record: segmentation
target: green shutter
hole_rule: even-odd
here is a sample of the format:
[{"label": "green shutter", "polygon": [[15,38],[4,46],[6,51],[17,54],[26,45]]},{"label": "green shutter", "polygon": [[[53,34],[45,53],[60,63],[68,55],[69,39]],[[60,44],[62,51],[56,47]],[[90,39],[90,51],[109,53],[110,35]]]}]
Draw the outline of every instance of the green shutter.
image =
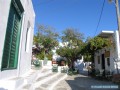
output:
[{"label": "green shutter", "polygon": [[7,69],[12,69],[17,68],[18,56],[19,48],[20,34],[21,18],[20,13],[17,11],[19,8],[16,9],[16,5],[15,7],[16,4],[12,3],[10,9],[10,11],[8,21],[7,27],[5,40],[4,47],[2,62],[2,70]]},{"label": "green shutter", "polygon": [[14,22],[14,26],[12,35],[12,39],[11,46],[10,55],[9,66],[10,68],[15,67],[13,68],[17,67],[17,64],[14,62],[17,60],[18,54],[18,49],[17,51],[18,47],[18,43],[17,45],[19,39],[18,30],[19,30],[20,22],[20,21],[17,14],[16,14]]},{"label": "green shutter", "polygon": [[11,37],[12,33],[12,30],[14,18],[14,12],[11,6],[10,10],[8,22],[7,28],[5,41],[4,48],[3,57],[2,68],[8,68],[9,62],[10,52],[10,50],[11,46],[10,48],[11,44],[11,39],[12,35]]}]

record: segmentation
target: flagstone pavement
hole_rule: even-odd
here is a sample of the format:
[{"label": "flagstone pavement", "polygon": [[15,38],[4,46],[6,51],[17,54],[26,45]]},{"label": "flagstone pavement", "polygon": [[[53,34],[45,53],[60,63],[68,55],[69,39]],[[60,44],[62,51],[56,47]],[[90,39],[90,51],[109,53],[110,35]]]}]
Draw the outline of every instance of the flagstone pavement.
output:
[{"label": "flagstone pavement", "polygon": [[109,81],[102,80],[98,80],[87,75],[87,71],[85,68],[84,71],[80,74],[75,75],[69,76],[71,75],[67,75],[64,73],[54,73],[47,69],[45,69],[40,73],[39,74],[37,78],[33,83],[33,84],[30,85],[28,84],[23,87],[19,90],[120,90],[120,87],[116,84],[113,83]]},{"label": "flagstone pavement", "polygon": [[54,86],[54,90],[120,90],[120,87],[116,84],[113,83],[109,81],[101,80],[97,80],[93,78],[92,79],[89,75],[88,77],[86,71],[84,71],[84,73],[76,75],[69,76],[65,79],[59,82],[56,86],[55,88]]}]

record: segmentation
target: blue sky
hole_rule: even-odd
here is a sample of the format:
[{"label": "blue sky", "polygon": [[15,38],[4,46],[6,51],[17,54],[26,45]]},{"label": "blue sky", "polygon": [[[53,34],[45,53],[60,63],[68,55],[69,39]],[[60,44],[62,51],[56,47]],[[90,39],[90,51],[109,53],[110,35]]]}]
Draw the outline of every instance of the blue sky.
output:
[{"label": "blue sky", "polygon": [[[92,38],[95,34],[96,28],[97,26],[101,11],[103,3],[104,0],[32,0],[33,2],[34,9],[36,14],[35,25],[35,32],[36,30],[36,25],[37,23],[46,25],[51,26],[55,28],[57,32],[61,34],[63,30],[70,27],[78,29],[80,32],[84,33],[85,37],[91,36]],[[115,4],[113,3],[108,3],[108,0],[105,0],[105,3],[101,19],[99,26],[97,30],[96,35],[102,31],[100,30],[117,30],[117,22],[116,13]]]}]

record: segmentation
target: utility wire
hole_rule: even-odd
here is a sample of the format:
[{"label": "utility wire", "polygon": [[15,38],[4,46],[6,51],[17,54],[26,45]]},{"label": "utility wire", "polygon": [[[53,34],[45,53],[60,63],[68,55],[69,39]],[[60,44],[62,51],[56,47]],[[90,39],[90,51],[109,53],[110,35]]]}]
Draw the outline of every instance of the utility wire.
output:
[{"label": "utility wire", "polygon": [[94,36],[95,36],[99,26],[101,19],[104,7],[105,3],[105,0],[103,2],[103,3],[100,15],[98,23],[95,31]]}]

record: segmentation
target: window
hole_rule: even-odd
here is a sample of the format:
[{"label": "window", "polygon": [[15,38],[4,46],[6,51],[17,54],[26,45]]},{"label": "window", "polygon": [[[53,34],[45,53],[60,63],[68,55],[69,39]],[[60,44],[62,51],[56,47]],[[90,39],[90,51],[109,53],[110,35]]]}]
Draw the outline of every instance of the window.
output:
[{"label": "window", "polygon": [[107,58],[107,65],[110,66],[110,58]]},{"label": "window", "polygon": [[2,70],[9,69],[13,69],[17,68],[18,56],[19,48],[20,34],[21,32],[20,28],[21,30],[21,25],[22,17],[23,9],[21,4],[19,0],[12,0],[11,3],[9,14],[7,26],[5,39],[4,46],[2,61]]},{"label": "window", "polygon": [[100,64],[100,56],[98,56],[98,64]]}]

